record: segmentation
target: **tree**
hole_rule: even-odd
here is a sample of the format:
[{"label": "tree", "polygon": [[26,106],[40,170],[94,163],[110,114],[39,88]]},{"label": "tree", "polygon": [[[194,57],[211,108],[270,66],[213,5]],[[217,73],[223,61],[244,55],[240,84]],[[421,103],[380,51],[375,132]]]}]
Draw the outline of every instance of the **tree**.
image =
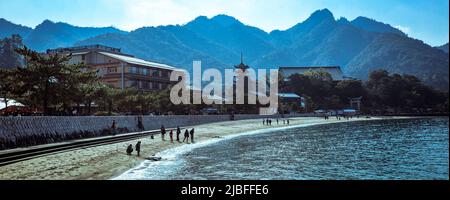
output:
[{"label": "tree", "polygon": [[15,74],[13,70],[1,69],[0,67],[0,98],[3,98],[4,103],[5,101],[5,106],[8,107],[8,105],[9,99],[10,99],[14,96],[13,93],[14,95]]},{"label": "tree", "polygon": [[13,35],[9,38],[5,38],[2,40],[0,40],[0,67],[6,68],[9,69],[13,68],[20,67],[23,65],[21,56],[16,52],[15,53],[15,49],[24,47],[23,46],[22,42],[22,38],[18,35]]},{"label": "tree", "polygon": [[334,85],[332,77],[329,73],[321,71],[314,71],[310,70],[302,74],[294,74],[289,77],[290,80],[286,83],[286,90],[292,91],[297,94],[304,96],[308,96],[310,99],[309,105],[322,106],[326,106],[327,102],[327,98],[332,96],[334,91],[333,85]]},{"label": "tree", "polygon": [[404,110],[407,111],[411,111],[411,109],[422,109],[431,108],[436,105],[443,104],[446,100],[446,95],[433,89],[430,87],[423,84],[417,77],[410,75],[404,75],[394,74],[390,75],[387,71],[383,70],[373,71],[369,76],[369,79],[366,85],[368,91],[374,104],[380,107],[385,106],[391,107],[398,111]]},{"label": "tree", "polygon": [[67,64],[71,57],[71,55],[61,55],[57,54],[51,55],[42,55],[25,47],[20,49],[16,49],[16,52],[24,56],[27,64],[27,68],[18,68],[18,72],[22,84],[20,86],[23,93],[22,96],[27,99],[29,103],[36,105],[40,105],[43,109],[45,115],[51,114],[49,108],[52,105],[56,105],[60,104],[64,107],[71,103],[71,100],[77,96],[84,96],[81,85],[92,83],[97,79],[95,71],[90,71],[85,65],[79,64],[75,65]]},{"label": "tree", "polygon": [[342,80],[337,83],[335,87],[336,93],[336,94],[339,98],[341,104],[348,104],[350,98],[360,97],[364,97],[363,99],[367,98],[367,92],[363,85],[362,81],[356,80]]}]

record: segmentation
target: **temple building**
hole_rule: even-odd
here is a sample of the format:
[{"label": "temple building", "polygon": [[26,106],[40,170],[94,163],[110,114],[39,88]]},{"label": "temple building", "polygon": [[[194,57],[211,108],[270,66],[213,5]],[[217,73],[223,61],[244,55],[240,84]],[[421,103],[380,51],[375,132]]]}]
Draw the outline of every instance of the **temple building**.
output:
[{"label": "temple building", "polygon": [[128,88],[135,88],[135,89],[148,91],[155,90],[162,90],[167,88],[171,85],[170,78],[170,73],[178,68],[176,68],[165,64],[143,60],[127,54],[122,53],[120,49],[99,45],[91,45],[89,46],[81,46],[69,48],[65,48],[51,49],[47,50],[47,54],[73,54],[68,64],[74,64],[83,63],[92,69],[97,70],[101,82],[123,89]]}]

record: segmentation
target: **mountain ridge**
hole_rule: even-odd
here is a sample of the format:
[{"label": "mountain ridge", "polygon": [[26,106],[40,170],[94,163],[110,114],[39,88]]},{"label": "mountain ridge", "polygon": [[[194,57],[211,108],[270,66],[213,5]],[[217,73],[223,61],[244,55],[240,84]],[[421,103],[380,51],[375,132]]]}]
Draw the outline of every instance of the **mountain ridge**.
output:
[{"label": "mountain ridge", "polygon": [[[190,71],[193,60],[201,60],[204,68],[214,67],[220,69],[231,68],[240,61],[240,54],[244,53],[244,61],[251,66],[257,68],[275,68],[285,66],[340,65],[347,76],[351,76],[360,79],[367,79],[368,70],[385,69],[391,72],[410,73],[417,76],[427,84],[448,90],[448,55],[434,47],[425,44],[421,41],[411,38],[406,34],[390,25],[365,17],[358,17],[350,21],[342,17],[337,20],[329,9],[323,9],[314,12],[305,20],[285,30],[275,30],[268,32],[243,23],[231,16],[221,14],[213,17],[200,16],[183,25],[175,25],[144,27],[128,32],[111,27],[95,28],[72,26],[66,23],[55,23],[49,20],[43,22],[42,26],[58,27],[64,30],[46,30],[37,26],[35,30],[37,35],[44,39],[40,40],[31,33],[29,37],[25,38],[25,45],[33,44],[34,49],[42,50],[62,46],[101,44],[120,48],[125,52],[144,59],[167,63]],[[380,55],[390,59],[380,60]],[[388,44],[394,41],[397,45]]]}]

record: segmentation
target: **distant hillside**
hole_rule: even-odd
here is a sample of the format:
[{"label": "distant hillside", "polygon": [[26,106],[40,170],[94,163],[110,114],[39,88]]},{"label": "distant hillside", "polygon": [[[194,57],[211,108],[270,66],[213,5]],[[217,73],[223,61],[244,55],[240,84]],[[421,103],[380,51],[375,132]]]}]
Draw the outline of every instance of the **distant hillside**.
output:
[{"label": "distant hillside", "polygon": [[0,39],[2,39],[8,37],[9,37],[14,34],[18,34],[24,37],[28,36],[28,35],[32,30],[33,29],[25,26],[15,24],[2,18],[0,18]]},{"label": "distant hillside", "polygon": [[351,20],[351,24],[357,27],[367,31],[382,33],[393,33],[397,34],[401,36],[406,36],[406,34],[399,30],[393,27],[388,24],[386,24],[379,22],[375,21],[375,20],[364,17],[358,17],[352,21]]},{"label": "distant hillside", "polygon": [[437,47],[439,49],[447,53],[449,53],[449,45],[447,42],[447,44]]},{"label": "distant hillside", "polygon": [[25,38],[24,43],[31,48],[40,51],[44,51],[50,48],[65,47],[74,45],[78,41],[86,39],[100,35],[108,33],[122,33],[124,32],[112,27],[99,28],[81,27],[74,26],[64,23],[55,23],[46,19],[44,22],[39,25],[31,32],[29,36]]},{"label": "distant hillside", "polygon": [[352,76],[362,79],[366,79],[370,71],[377,69],[385,69],[391,72],[406,73],[418,76],[426,83],[448,91],[448,55],[442,51],[425,44],[421,41],[410,38],[403,32],[387,24],[364,17],[359,17],[350,21],[344,18],[336,20],[330,10],[325,9],[314,12],[308,19],[286,30],[277,30],[267,33],[258,28],[246,25],[231,16],[221,15],[210,18],[201,16],[186,24],[152,27],[144,27],[131,32],[125,32],[112,28],[87,28],[75,27],[68,24],[45,21],[29,34],[24,43],[38,50],[63,46],[101,44],[120,48],[125,52],[144,59],[165,63],[190,70],[193,60],[201,60],[204,68],[212,67],[222,69],[232,67],[240,62],[240,53],[244,53],[244,62],[255,68],[276,68],[283,66],[340,65],[347,76]]},{"label": "distant hillside", "polygon": [[362,51],[350,61],[346,68],[346,72],[351,75],[361,79],[367,79],[367,74],[372,71],[378,69],[385,69],[392,73],[407,74],[412,74],[418,77],[427,84],[432,85],[438,88],[446,90],[448,89],[449,76],[449,67],[448,69],[449,59],[448,54],[444,53],[444,52],[425,44],[421,41],[393,34],[381,34]]},{"label": "distant hillside", "polygon": [[51,48],[66,47],[74,45],[76,42],[100,35],[108,33],[125,33],[125,32],[115,28],[111,27],[98,28],[84,27],[79,27],[75,26],[65,23],[56,23],[49,20],[46,20],[40,24],[34,29],[14,24],[4,19],[0,19],[0,36],[4,37],[8,37],[14,34],[19,34],[24,40],[24,44],[29,47],[33,49],[41,52]]},{"label": "distant hillside", "polygon": [[151,61],[156,61],[170,64],[174,66],[188,68],[184,66],[192,66],[192,60],[202,60],[203,63],[207,65],[218,65],[223,66],[223,63],[211,57],[204,53],[196,51],[193,49],[185,45],[172,34],[159,28],[147,27],[135,30],[126,35],[120,34],[108,34],[99,36],[77,43],[78,45],[101,44],[121,48],[123,52],[131,53],[137,57],[144,58]]}]

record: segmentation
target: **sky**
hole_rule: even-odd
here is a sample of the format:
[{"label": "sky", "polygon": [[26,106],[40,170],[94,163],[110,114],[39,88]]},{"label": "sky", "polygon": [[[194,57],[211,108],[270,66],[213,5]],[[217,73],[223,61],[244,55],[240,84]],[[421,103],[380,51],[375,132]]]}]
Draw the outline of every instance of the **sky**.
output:
[{"label": "sky", "polygon": [[153,26],[173,24],[184,24],[201,15],[211,17],[220,14],[226,14],[236,18],[245,24],[258,27],[268,32],[276,29],[284,30],[306,19],[316,10],[327,8],[334,14],[335,18],[345,17],[350,20],[360,16],[368,17],[389,24],[402,30],[411,37],[422,40],[434,47],[449,42],[449,0],[443,0],[0,0],[0,18],[4,18],[15,23],[25,25],[33,28],[44,20],[48,19],[57,22],[64,22],[79,26],[112,26],[129,31],[145,26]]}]

